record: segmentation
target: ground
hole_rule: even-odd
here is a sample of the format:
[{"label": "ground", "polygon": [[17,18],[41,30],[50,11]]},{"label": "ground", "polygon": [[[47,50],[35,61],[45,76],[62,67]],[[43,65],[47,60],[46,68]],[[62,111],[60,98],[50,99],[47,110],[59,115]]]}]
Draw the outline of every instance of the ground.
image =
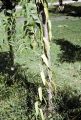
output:
[{"label": "ground", "polygon": [[[53,37],[51,43],[51,55],[52,65],[53,81],[55,82],[56,86],[57,87],[64,88],[63,95],[60,94],[60,90],[59,88],[59,96],[58,100],[59,104],[62,103],[62,105],[65,105],[62,109],[66,107],[66,111],[63,111],[66,113],[69,106],[73,109],[69,109],[70,110],[74,109],[74,104],[73,105],[72,107],[70,106],[74,101],[76,107],[77,106],[81,107],[81,104],[77,103],[76,100],[79,101],[81,89],[81,21],[80,4],[73,4],[75,5],[69,5],[64,7],[68,9],[66,9],[61,13],[59,13],[55,7],[49,8],[50,13],[50,17],[52,24],[52,31]],[[34,83],[34,80],[37,84],[40,80],[41,82],[40,75],[40,66],[39,64],[40,60],[41,52],[42,51],[37,48],[33,50],[31,50],[29,46],[27,49],[23,50],[23,46],[19,46],[19,44],[22,44],[23,39],[20,38],[22,38],[22,34],[23,18],[17,18],[17,24],[16,29],[17,35],[15,40],[16,44],[12,44],[16,47],[14,47],[15,55],[15,63],[20,65],[23,66],[23,70],[18,71],[22,73],[22,75],[18,76],[17,81],[13,81],[13,82],[10,86],[6,85],[7,76],[7,72],[3,77],[3,72],[5,68],[6,60],[9,64],[9,59],[7,54],[8,48],[8,44],[6,40],[6,33],[4,37],[5,28],[1,24],[4,23],[3,18],[4,17],[2,13],[1,12],[0,27],[0,40],[1,38],[0,45],[0,67],[4,68],[2,72],[0,68],[0,116],[1,120],[30,120],[27,115],[28,115],[27,111],[28,105],[27,101],[29,97],[29,101],[30,103],[30,98],[28,93],[32,94],[34,98],[35,91],[28,88],[31,86],[35,87],[33,83]],[[77,115],[72,116],[74,120],[78,120]],[[65,102],[66,104],[63,103],[62,98],[62,96],[65,97]],[[74,88],[75,91],[70,91]],[[77,92],[76,91],[78,91],[79,93],[79,97]],[[25,68],[26,72],[23,72]],[[74,118],[74,116],[77,118],[75,119]],[[27,43],[29,45],[28,40]],[[70,87],[65,87],[68,86]],[[63,112],[62,115],[64,114]],[[61,102],[60,101],[61,98]]]},{"label": "ground", "polygon": [[[81,20],[80,15],[78,18],[78,15],[75,16],[77,9],[76,7],[76,9],[72,9],[72,11],[67,12],[67,10],[65,10],[65,13],[62,13],[57,15],[57,11],[56,14],[53,14],[54,11],[49,10],[52,12],[51,22],[52,20],[52,29],[53,33],[52,48],[51,46],[52,52],[51,51],[52,56],[52,67],[56,75],[57,81],[59,85],[60,82],[63,86],[63,84],[68,84],[72,86],[73,87],[77,87],[77,89],[81,90],[80,88],[81,82],[81,51],[81,33],[80,35],[81,27]],[[75,6],[75,5],[76,4],[72,5]],[[72,14],[73,13],[75,14]]]}]

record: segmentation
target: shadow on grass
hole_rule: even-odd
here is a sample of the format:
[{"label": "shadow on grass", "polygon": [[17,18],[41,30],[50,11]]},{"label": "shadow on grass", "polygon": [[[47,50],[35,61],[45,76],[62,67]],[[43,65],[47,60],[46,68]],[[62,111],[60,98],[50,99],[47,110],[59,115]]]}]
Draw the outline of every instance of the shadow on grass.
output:
[{"label": "shadow on grass", "polygon": [[[15,77],[15,79],[18,81],[16,82],[21,81],[21,85],[25,88],[27,93],[26,96],[26,103],[27,111],[27,115],[28,115],[32,112],[34,107],[34,103],[35,103],[38,92],[38,88],[37,84],[34,83],[34,79],[35,79],[31,73],[28,73],[28,76],[25,72],[25,70],[23,70],[23,69],[19,67],[18,69],[19,69],[17,72],[17,73]],[[33,79],[33,82],[31,82],[31,79]],[[37,76],[36,75],[36,77],[37,77]],[[31,77],[31,78],[30,79],[30,77]]]},{"label": "shadow on grass", "polygon": [[[64,119],[62,120],[81,120],[81,96],[77,91],[65,86],[65,87],[64,89],[63,87],[61,91],[59,87],[57,93],[56,99],[55,96],[53,96],[55,97],[53,98],[57,100],[54,100],[54,104],[56,104],[56,112],[58,112]],[[35,75],[37,76],[30,74],[32,73],[28,73],[27,75],[27,69],[22,68],[22,66],[15,66],[17,67],[14,72],[16,83],[17,84],[19,85],[19,82],[22,88],[22,86],[26,89],[26,93],[24,93],[24,94],[26,98],[26,102],[25,100],[26,104],[25,103],[26,107],[24,105],[23,108],[26,108],[26,114],[28,118],[28,115],[31,116],[31,114],[33,110],[35,101],[39,98],[37,98],[38,90],[38,84],[36,84],[33,82],[31,82],[31,78],[32,79],[38,80],[39,78],[39,76]],[[0,63],[1,67],[0,68],[0,73],[1,71],[1,70],[5,70],[7,73],[6,69],[7,70],[9,66],[9,52],[7,55],[6,52],[5,52],[1,54],[0,55]],[[63,50],[66,50],[67,47],[66,46],[70,47],[71,50],[74,50],[72,49],[77,47],[72,47],[74,46],[73,45],[67,41],[61,40],[57,40],[57,44],[62,46],[63,44]],[[8,88],[9,83],[6,83]],[[78,47],[77,48],[81,50],[81,48]],[[47,99],[47,96],[44,98]],[[60,120],[58,119],[56,118],[56,120]],[[29,119],[30,120],[32,118],[29,118]],[[44,102],[43,103],[44,105]]]},{"label": "shadow on grass", "polygon": [[61,89],[58,90],[56,100],[55,101],[57,105],[57,109],[56,107],[58,113],[62,115],[64,119],[62,120],[81,120],[81,97],[80,93],[75,89],[70,88],[72,87],[66,86],[61,90]]},{"label": "shadow on grass", "polygon": [[68,62],[72,62],[81,61],[81,46],[77,45],[73,45],[72,43],[68,41],[63,39],[58,39],[60,40],[54,40],[57,45],[60,45],[60,50],[63,52],[57,56],[61,57],[60,58],[59,60],[62,62],[66,62],[64,61]]},{"label": "shadow on grass", "polygon": [[65,13],[69,16],[77,17],[81,17],[81,6],[77,6],[69,5],[65,5],[65,9],[64,9],[63,13]]},{"label": "shadow on grass", "polygon": [[36,84],[33,82],[31,82],[31,78],[32,80],[33,81],[36,79],[38,79],[39,76],[38,75],[34,75],[30,73],[27,74],[27,72],[28,68],[24,69],[18,64],[14,65],[13,68],[14,68],[12,71],[11,66],[12,68],[11,63],[10,53],[8,52],[0,52],[0,74],[4,76],[5,82],[6,87],[13,87],[11,86],[15,84],[15,83],[19,85],[20,84],[26,89],[27,93],[26,97],[27,96],[26,100],[27,106],[27,112],[31,112],[32,108],[33,109],[35,101],[35,98],[38,92],[37,91],[38,88]]},{"label": "shadow on grass", "polygon": [[8,73],[10,71],[11,63],[10,52],[9,51],[7,52],[0,52],[0,72],[4,74],[4,73]]},{"label": "shadow on grass", "polygon": [[79,17],[81,17],[81,6],[77,6],[69,5],[64,5],[64,10],[63,11],[59,11],[58,8],[58,6],[53,7],[55,8],[50,8],[49,11],[51,13],[53,13],[56,14],[54,13],[58,14],[56,13],[65,14],[68,16]]}]

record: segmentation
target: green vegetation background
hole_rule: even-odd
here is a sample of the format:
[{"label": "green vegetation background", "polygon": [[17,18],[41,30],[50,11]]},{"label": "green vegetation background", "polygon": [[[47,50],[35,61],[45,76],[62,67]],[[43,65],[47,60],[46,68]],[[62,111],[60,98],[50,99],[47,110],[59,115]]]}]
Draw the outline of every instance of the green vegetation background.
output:
[{"label": "green vegetation background", "polygon": [[[77,109],[80,111],[76,114],[79,114],[81,111],[81,97],[80,99],[81,85],[81,17],[76,16],[76,17],[66,13],[61,14],[56,11],[56,13],[53,12],[55,12],[55,8],[50,8],[50,17],[52,24],[53,40],[52,38],[51,45],[51,53],[52,65],[53,79],[55,82],[58,89],[57,92],[57,96],[55,100],[54,104],[56,104],[56,111],[58,111],[57,118],[52,118],[55,120],[64,120],[65,117],[67,120],[72,119],[67,117],[71,115],[69,115],[68,112],[70,109],[75,111],[73,115],[74,117],[78,115],[74,114],[76,113]],[[30,42],[21,39],[22,37],[23,25],[22,18],[17,18],[16,29],[16,39],[14,44],[15,60],[15,64],[19,64],[18,74],[16,79],[15,80],[14,76],[10,79],[14,82],[9,85],[8,82],[9,78],[8,73],[3,74],[5,73],[1,72],[0,75],[0,120],[35,120],[34,102],[35,102],[35,96],[37,93],[37,87],[41,80],[40,79],[40,72],[39,68],[40,68],[39,62],[40,64],[40,59],[41,49],[35,48],[33,51],[29,46]],[[0,15],[0,60],[3,52],[4,53],[8,52],[8,44],[6,40],[5,28],[2,24],[4,16],[2,12]],[[28,43],[27,44],[28,48],[23,50],[20,49],[24,46],[20,46],[24,41]],[[0,65],[5,63],[3,58],[2,60],[4,61],[0,61]],[[71,108],[70,104],[74,104],[73,105]],[[78,120],[77,116],[75,120]],[[72,103],[76,103],[76,106],[75,104]],[[21,68],[22,65],[22,70]],[[59,110],[61,109],[62,111]]]}]

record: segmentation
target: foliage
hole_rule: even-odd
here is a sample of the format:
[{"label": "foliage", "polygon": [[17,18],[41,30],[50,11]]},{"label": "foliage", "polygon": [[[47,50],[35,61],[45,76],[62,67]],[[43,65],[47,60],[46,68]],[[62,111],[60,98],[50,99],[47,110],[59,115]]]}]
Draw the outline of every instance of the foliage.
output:
[{"label": "foliage", "polygon": [[[40,39],[40,32],[39,27],[40,21],[36,12],[36,10],[34,6],[32,7],[33,3],[28,3],[27,9],[30,9],[29,16],[28,20],[26,17],[28,17],[23,14],[24,10],[22,10],[18,13],[14,13],[14,17],[16,20],[16,28],[15,39],[10,42],[14,50],[14,56],[15,54],[14,60],[15,64],[14,67],[14,71],[11,71],[9,67],[10,63],[9,58],[9,47],[7,39],[7,34],[5,30],[5,28],[7,24],[7,16],[5,17],[2,12],[1,14],[0,25],[0,38],[1,36],[0,45],[0,119],[3,120],[35,120],[35,115],[34,104],[37,99],[37,101],[39,100],[38,95],[38,88],[39,84],[41,85],[43,93],[42,102],[40,105],[42,106],[43,110],[47,110],[44,108],[46,107],[47,99],[46,89],[42,86],[42,82],[39,73],[40,72],[39,67],[40,58],[42,45],[40,45],[41,41],[39,41]],[[81,89],[80,81],[81,75],[81,64],[80,59],[81,61],[80,54],[81,50],[80,31],[80,27],[81,23],[79,18],[68,17],[68,19],[67,20],[67,16],[55,15],[57,17],[51,16],[52,24],[52,29],[54,37],[54,39],[55,40],[51,41],[51,45],[52,67],[54,81],[55,80],[56,80],[57,86],[56,97],[54,93],[54,99],[53,106],[55,107],[56,113],[56,114],[49,115],[48,120],[56,120],[73,119],[77,120],[80,119],[81,115],[81,97],[80,93]],[[30,48],[32,41],[32,37],[33,35],[37,37],[35,40],[37,44],[34,49]],[[25,31],[23,31],[25,26],[24,24],[27,19],[27,21],[26,28],[27,32],[25,37]],[[43,81],[45,84],[43,73],[42,74]],[[41,120],[41,116],[39,116],[37,120]],[[31,23],[32,20],[32,25]]]},{"label": "foliage", "polygon": [[[35,120],[35,112],[33,108],[34,108],[34,101],[39,98],[35,98],[36,93],[38,86],[37,87],[35,83],[30,82],[32,78],[32,81],[36,79],[38,79],[38,74],[37,76],[33,76],[33,74],[29,75],[29,72],[27,78],[24,78],[24,73],[22,73],[23,69],[20,73],[20,70],[19,73],[16,77],[16,79],[13,84],[9,87],[7,83],[6,82],[7,77],[2,77],[4,76],[0,75],[0,107],[1,105],[0,112],[0,116],[1,120],[11,119],[26,120],[32,119],[30,120]],[[67,118],[72,118],[77,117],[77,120],[79,116],[76,115],[79,114],[81,111],[81,99],[80,92],[73,88],[73,89],[69,86],[65,85],[64,87],[58,87],[57,89],[57,93],[55,97],[53,97],[54,101],[53,105],[57,107],[55,107],[56,111],[56,114],[52,114],[52,116],[50,116],[49,115],[48,120],[63,120]],[[46,92],[44,93],[43,91],[43,95],[47,93]],[[45,95],[45,99],[47,99],[46,97]],[[44,102],[43,100],[43,104],[44,106]],[[40,116],[38,119],[40,120]],[[32,97],[33,99],[30,98]],[[32,100],[31,102],[29,101]],[[33,104],[28,104],[31,103]],[[30,87],[30,91],[29,89]],[[43,90],[44,92],[44,89]]]}]

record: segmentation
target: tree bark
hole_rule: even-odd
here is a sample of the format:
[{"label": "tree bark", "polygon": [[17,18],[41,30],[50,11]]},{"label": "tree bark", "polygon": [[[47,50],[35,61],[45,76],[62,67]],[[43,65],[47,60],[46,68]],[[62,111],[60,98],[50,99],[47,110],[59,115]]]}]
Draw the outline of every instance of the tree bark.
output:
[{"label": "tree bark", "polygon": [[13,14],[12,12],[10,16],[8,16],[7,23],[7,38],[9,46],[9,50],[10,58],[10,67],[13,67],[14,65],[14,52],[12,44],[11,46],[11,41],[14,41],[15,37],[15,22],[16,22],[14,17],[13,19]]},{"label": "tree bark", "polygon": [[63,6],[63,0],[59,0],[59,6]]},{"label": "tree bark", "polygon": [[[43,52],[47,59],[49,65],[47,67],[46,65],[46,74],[48,75],[45,76],[48,83],[47,93],[48,95],[48,113],[47,113],[49,117],[50,112],[51,114],[53,110],[52,95],[51,84],[52,76],[51,71],[51,67],[50,52],[50,48],[48,49],[46,49],[45,45],[46,47],[46,44],[43,40],[44,50]],[[47,6],[47,4],[45,0],[44,3],[40,2],[38,2],[36,3],[37,7],[38,13],[40,17],[43,30],[43,36],[48,43],[50,47],[49,33],[48,22],[48,13],[46,14],[45,8],[46,9],[45,7]],[[48,12],[48,10],[46,11]],[[44,5],[45,3],[45,6]],[[48,67],[49,66],[49,69]]]}]

